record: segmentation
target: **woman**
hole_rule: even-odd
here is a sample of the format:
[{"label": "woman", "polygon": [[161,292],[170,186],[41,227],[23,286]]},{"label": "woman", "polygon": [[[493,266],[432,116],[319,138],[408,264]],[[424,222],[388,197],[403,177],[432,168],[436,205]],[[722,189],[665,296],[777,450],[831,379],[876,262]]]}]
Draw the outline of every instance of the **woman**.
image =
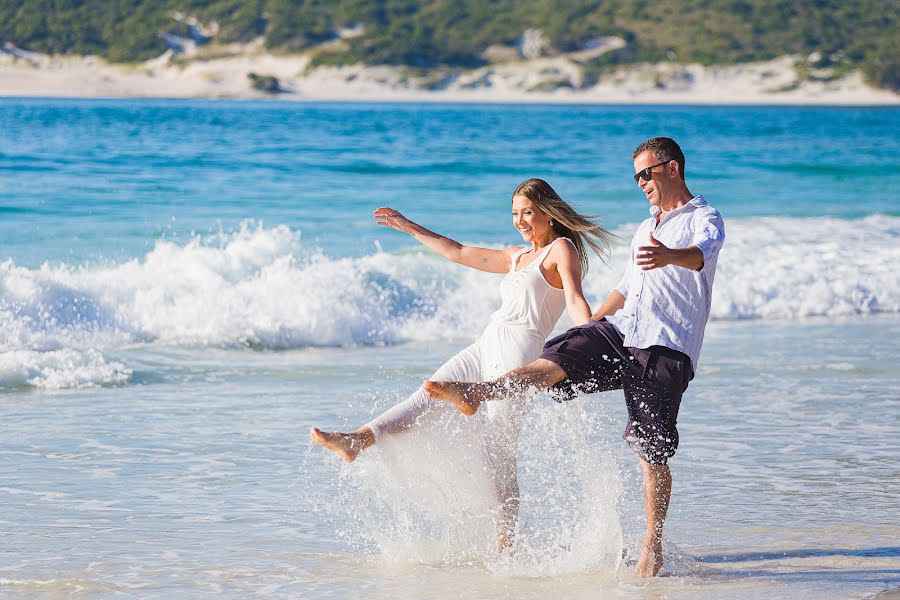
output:
[{"label": "woman", "polygon": [[[479,270],[506,275],[501,282],[502,306],[492,316],[484,332],[474,343],[451,358],[431,377],[436,380],[485,381],[529,363],[540,355],[544,343],[565,308],[575,326],[589,321],[591,311],[582,291],[581,280],[588,267],[586,253],[587,245],[601,256],[608,251],[610,234],[589,218],[578,213],[556,193],[548,183],[540,179],[529,179],[519,185],[512,196],[513,224],[527,245],[498,250],[466,246],[421,227],[391,208],[378,208],[374,214],[378,224],[409,234],[425,246],[451,261]],[[518,486],[516,476],[516,446],[523,415],[516,402],[500,401],[487,404],[489,421],[497,434],[488,437],[487,456],[493,468],[500,511],[498,546],[501,551],[509,544],[518,513]],[[312,439],[347,461],[353,461],[361,451],[377,443],[382,436],[396,434],[413,426],[422,414],[441,403],[427,396],[420,386],[410,397],[352,433],[326,432],[311,427]]]}]

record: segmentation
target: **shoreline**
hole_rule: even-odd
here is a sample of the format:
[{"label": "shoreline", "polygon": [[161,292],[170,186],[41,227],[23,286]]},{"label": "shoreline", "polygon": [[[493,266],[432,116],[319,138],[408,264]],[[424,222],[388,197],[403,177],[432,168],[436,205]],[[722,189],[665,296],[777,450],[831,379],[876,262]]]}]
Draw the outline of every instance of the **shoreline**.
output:
[{"label": "shoreline", "polygon": [[164,96],[44,95],[4,95],[0,92],[0,100],[50,101],[55,100],[124,102],[132,100],[142,100],[166,102],[210,102],[291,104],[384,105],[417,105],[476,106],[556,106],[587,107],[662,107],[671,108],[683,107],[762,108],[881,108],[888,109],[900,107],[900,103],[834,102],[821,103],[728,101],[692,102],[683,100],[599,101],[576,99],[567,100],[563,99],[460,99],[444,97],[399,97],[381,98],[377,97],[361,98],[339,97],[300,97],[296,96],[275,98],[261,97],[201,97]]},{"label": "shoreline", "polygon": [[[31,55],[27,58],[0,54],[0,98],[271,100],[277,102],[323,102],[566,105],[773,106],[900,106],[900,94],[867,85],[857,70],[839,77],[826,73],[799,81],[797,56],[785,56],[765,62],[713,67],[670,63],[630,65],[594,75],[589,81],[580,63],[568,55],[499,63],[468,70],[434,69],[420,72],[404,67],[354,65],[311,69],[309,55],[276,55],[245,52],[226,57],[184,60],[169,54],[138,64],[116,65],[97,57]],[[273,81],[277,91],[268,93],[254,88],[251,74]]]}]

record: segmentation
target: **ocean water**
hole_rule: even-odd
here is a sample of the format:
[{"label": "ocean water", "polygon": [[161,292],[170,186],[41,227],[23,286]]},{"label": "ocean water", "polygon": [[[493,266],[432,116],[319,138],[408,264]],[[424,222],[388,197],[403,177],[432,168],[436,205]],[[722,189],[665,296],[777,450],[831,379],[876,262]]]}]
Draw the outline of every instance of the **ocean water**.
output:
[{"label": "ocean water", "polygon": [[[420,598],[541,598],[551,594],[589,598],[866,598],[900,588],[900,209],[900,110],[889,108],[534,106],[2,99],[0,103],[0,399],[0,596],[153,597],[255,596],[325,598],[341,594]],[[526,177],[542,176],[583,212],[594,214],[621,237],[606,264],[594,259],[584,287],[593,306],[604,299],[624,268],[626,242],[647,212],[646,201],[631,179],[630,151],[643,139],[660,133],[677,138],[686,152],[688,184],[723,212],[727,229],[699,371],[682,404],[673,496],[666,532],[666,578],[640,582],[630,574],[643,521],[636,461],[619,438],[625,419],[621,393],[596,394],[563,406],[536,397],[519,447],[522,516],[514,554],[493,552],[490,508],[479,495],[484,475],[461,458],[483,432],[478,421],[456,417],[454,441],[425,431],[379,446],[347,466],[308,442],[308,427],[354,428],[408,394],[446,359],[477,336],[499,301],[497,277],[446,263],[399,233],[374,226],[371,211],[386,204],[457,240],[497,247],[518,243],[509,214],[509,193]]]}]

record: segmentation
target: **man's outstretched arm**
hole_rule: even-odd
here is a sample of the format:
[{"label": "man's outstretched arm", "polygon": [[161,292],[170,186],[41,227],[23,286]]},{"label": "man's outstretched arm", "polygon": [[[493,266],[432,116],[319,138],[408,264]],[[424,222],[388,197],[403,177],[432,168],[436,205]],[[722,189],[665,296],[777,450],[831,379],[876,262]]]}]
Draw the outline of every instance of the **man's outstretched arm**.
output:
[{"label": "man's outstretched arm", "polygon": [[640,246],[636,255],[636,265],[642,270],[650,270],[660,268],[669,265],[673,265],[700,272],[705,263],[704,254],[698,246],[692,245],[686,248],[670,248],[656,240],[651,231],[649,238],[649,245]]},{"label": "man's outstretched arm", "polygon": [[511,371],[493,381],[473,383],[467,382],[437,381],[426,381],[423,386],[427,394],[433,398],[451,403],[461,412],[467,415],[475,414],[482,402],[522,397],[529,388],[546,389],[566,378],[566,373],[559,365],[542,357],[528,365]]},{"label": "man's outstretched arm", "polygon": [[603,304],[591,317],[592,320],[599,320],[607,316],[612,315],[620,309],[624,307],[626,299],[624,295],[617,290],[613,290]]}]

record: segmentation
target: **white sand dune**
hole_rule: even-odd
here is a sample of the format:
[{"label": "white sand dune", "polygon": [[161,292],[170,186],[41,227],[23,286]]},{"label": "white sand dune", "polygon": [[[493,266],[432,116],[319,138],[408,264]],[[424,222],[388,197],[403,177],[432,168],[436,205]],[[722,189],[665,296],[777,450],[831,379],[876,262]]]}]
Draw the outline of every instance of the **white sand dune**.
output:
[{"label": "white sand dune", "polygon": [[[858,71],[832,80],[826,73],[798,80],[797,57],[787,56],[765,62],[715,67],[669,63],[632,65],[608,71],[587,82],[582,65],[585,52],[526,60],[510,60],[471,70],[438,69],[423,72],[400,67],[358,65],[310,69],[310,55],[275,55],[263,52],[259,43],[237,48],[219,48],[219,57],[176,57],[168,53],[156,59],[133,65],[115,65],[97,57],[0,54],[0,96],[15,97],[270,98],[293,100],[399,101],[582,103],[872,105],[899,105],[900,94],[866,85]],[[249,73],[277,77],[282,92],[270,95],[252,88]]]}]

